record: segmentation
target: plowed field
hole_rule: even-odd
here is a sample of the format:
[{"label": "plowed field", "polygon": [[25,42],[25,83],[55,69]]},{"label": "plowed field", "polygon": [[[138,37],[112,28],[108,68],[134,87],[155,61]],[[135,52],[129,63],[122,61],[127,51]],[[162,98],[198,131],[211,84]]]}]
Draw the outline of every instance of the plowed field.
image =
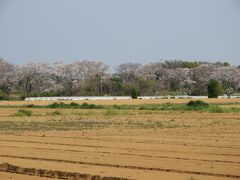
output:
[{"label": "plowed field", "polygon": [[132,114],[125,113],[108,114],[103,110],[60,109],[61,115],[48,115],[53,109],[38,108],[32,109],[34,116],[26,117],[20,117],[12,115],[20,108],[0,108],[0,179],[37,179],[52,178],[75,179],[130,179],[157,180],[161,179],[166,180],[200,180],[205,179],[209,180],[240,179],[240,113],[213,113],[193,111],[186,112],[174,111],[146,111],[132,110]]}]

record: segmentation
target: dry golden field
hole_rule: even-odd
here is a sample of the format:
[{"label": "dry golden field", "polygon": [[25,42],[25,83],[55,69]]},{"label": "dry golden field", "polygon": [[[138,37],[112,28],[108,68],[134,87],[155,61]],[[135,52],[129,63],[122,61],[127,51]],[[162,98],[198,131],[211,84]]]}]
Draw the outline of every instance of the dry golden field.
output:
[{"label": "dry golden field", "polygon": [[[120,109],[70,109],[30,108],[6,107],[8,105],[36,104],[41,105],[52,103],[48,101],[28,102],[22,101],[17,102],[12,101],[7,102],[1,101],[0,105],[5,107],[0,107],[0,179],[43,179],[47,178],[84,179],[127,179],[160,180],[229,180],[240,179],[240,112],[225,112],[217,113],[202,111],[181,111]],[[132,104],[136,105],[143,104],[185,103],[189,101],[184,99],[163,99],[161,100],[138,100],[86,101],[87,103],[104,104]],[[240,108],[240,99],[205,99],[209,103],[219,103],[222,108],[229,107]],[[21,108],[32,112],[32,116],[19,116],[15,114]]]},{"label": "dry golden field", "polygon": [[[84,103],[84,102],[92,104],[111,105],[115,104],[118,105],[127,105],[131,104],[135,105],[144,104],[155,104],[174,103],[185,103],[190,101],[192,99],[131,99],[127,100],[91,100],[71,101],[58,101],[56,102],[72,103],[70,102]],[[0,101],[0,105],[19,105],[30,104],[43,105],[50,104],[57,101]],[[240,103],[240,98],[229,98],[225,99],[199,99],[201,100],[210,103]]]}]

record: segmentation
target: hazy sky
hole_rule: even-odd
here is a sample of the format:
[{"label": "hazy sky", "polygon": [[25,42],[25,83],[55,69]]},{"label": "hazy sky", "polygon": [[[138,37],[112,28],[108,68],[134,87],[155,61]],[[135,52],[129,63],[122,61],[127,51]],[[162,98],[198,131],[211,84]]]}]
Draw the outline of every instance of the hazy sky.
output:
[{"label": "hazy sky", "polygon": [[68,62],[79,60],[101,60],[113,67],[124,62],[136,62],[143,63],[159,61],[161,59],[169,59],[221,61],[228,61],[233,64],[240,64],[240,0],[0,0],[0,57],[17,64],[35,61],[51,62],[61,60]]}]

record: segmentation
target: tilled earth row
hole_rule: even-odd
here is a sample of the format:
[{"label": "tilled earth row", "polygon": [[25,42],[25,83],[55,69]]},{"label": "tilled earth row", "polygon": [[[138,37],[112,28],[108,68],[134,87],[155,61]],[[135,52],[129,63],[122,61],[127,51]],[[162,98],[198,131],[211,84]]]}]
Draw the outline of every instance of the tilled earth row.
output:
[{"label": "tilled earth row", "polygon": [[[80,172],[84,174],[96,175],[100,177],[113,177],[135,179],[145,179],[149,176],[152,179],[171,179],[175,176],[181,179],[191,178],[200,179],[204,176],[210,179],[219,179],[223,178],[236,179],[240,178],[240,153],[239,138],[235,134],[233,139],[230,135],[216,141],[216,130],[212,129],[212,133],[205,136],[203,132],[199,128],[198,132],[203,134],[207,140],[201,142],[201,136],[178,136],[174,129],[168,130],[144,130],[137,130],[135,137],[132,130],[121,130],[117,136],[115,129],[106,129],[98,133],[93,131],[85,132],[84,136],[79,132],[45,132],[44,136],[39,133],[30,133],[23,135],[1,135],[0,142],[0,162],[6,162],[12,165],[27,168],[41,169],[75,173]],[[229,144],[228,141],[235,141],[235,144]],[[237,130],[235,126],[231,128]]]}]

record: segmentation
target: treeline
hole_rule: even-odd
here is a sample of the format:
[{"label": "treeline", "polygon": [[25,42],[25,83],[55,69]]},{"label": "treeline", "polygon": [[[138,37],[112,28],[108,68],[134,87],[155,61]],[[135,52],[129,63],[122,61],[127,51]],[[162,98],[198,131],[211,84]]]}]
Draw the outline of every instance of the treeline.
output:
[{"label": "treeline", "polygon": [[78,61],[71,63],[65,63],[61,62],[53,63],[31,63],[20,65],[14,65],[0,58],[0,99],[7,99],[16,97],[41,96],[88,96],[95,95],[99,96],[108,95],[131,95],[131,93],[143,95],[156,95],[177,94],[200,95],[207,95],[207,88],[209,81],[213,79],[219,82],[223,89],[223,93],[229,95],[240,91],[240,68],[231,66],[228,62],[218,62],[212,63],[200,61],[184,61],[176,60],[145,64],[131,63],[120,64],[113,73],[108,73],[108,65],[98,61]]}]

